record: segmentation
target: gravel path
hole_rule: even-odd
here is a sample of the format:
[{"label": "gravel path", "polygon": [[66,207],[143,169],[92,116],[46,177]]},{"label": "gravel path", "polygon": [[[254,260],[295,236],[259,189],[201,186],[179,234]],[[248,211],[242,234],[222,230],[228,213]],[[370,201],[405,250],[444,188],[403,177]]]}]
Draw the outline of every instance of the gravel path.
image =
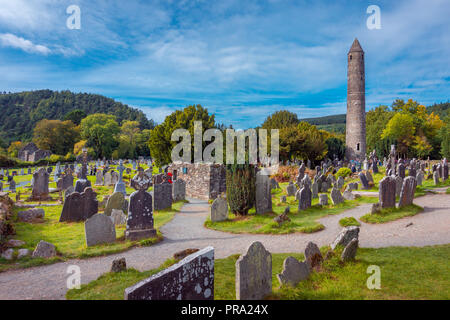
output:
[{"label": "gravel path", "polygon": [[[185,205],[172,221],[161,228],[165,240],[157,244],[149,247],[131,249],[126,252],[109,256],[80,260],[72,260],[51,265],[0,273],[0,299],[64,299],[66,290],[67,268],[71,265],[78,265],[81,270],[81,283],[87,283],[96,279],[102,274],[109,271],[113,259],[125,256],[128,266],[141,270],[156,268],[176,252],[188,248],[202,248],[210,245],[215,247],[215,258],[224,258],[232,254],[244,252],[253,241],[260,240],[269,251],[278,253],[297,252],[303,252],[308,242],[312,241],[321,246],[330,244],[334,239],[341,229],[338,222],[341,218],[351,216],[358,218],[370,211],[370,204],[363,205],[338,215],[325,217],[319,221],[325,226],[325,230],[311,234],[267,235],[232,234],[210,230],[203,227],[204,221],[208,214],[209,208],[208,203],[194,200]],[[360,246],[365,247],[410,246],[420,246],[450,243],[450,195],[436,194],[415,198],[415,203],[425,208],[424,212],[415,216],[384,224],[376,225],[362,224],[360,235]],[[412,222],[410,227],[405,226]]]}]

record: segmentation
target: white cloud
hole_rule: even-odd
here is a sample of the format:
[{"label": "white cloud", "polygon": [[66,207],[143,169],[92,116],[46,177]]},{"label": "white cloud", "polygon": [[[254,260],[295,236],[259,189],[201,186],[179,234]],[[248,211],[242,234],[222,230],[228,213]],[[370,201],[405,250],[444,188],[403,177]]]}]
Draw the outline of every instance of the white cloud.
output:
[{"label": "white cloud", "polygon": [[35,44],[29,40],[17,36],[9,33],[4,34],[0,34],[0,39],[1,45],[5,47],[9,47],[19,49],[29,53],[37,53],[47,55],[51,53],[51,51],[48,47],[41,45]]}]

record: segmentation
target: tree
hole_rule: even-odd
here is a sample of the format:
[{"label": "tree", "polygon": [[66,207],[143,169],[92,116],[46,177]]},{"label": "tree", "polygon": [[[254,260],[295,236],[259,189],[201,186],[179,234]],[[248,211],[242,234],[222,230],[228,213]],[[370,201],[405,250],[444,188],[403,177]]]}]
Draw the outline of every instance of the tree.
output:
[{"label": "tree", "polygon": [[247,215],[249,210],[255,205],[256,183],[256,169],[254,165],[248,164],[228,164],[226,167],[226,187],[227,201],[232,212],[237,215]]},{"label": "tree", "polygon": [[280,129],[294,125],[297,125],[299,122],[297,115],[297,114],[291,112],[286,110],[280,110],[282,111],[278,111],[267,117],[261,126],[264,129]]},{"label": "tree", "polygon": [[65,115],[64,120],[69,120],[73,122],[74,124],[79,125],[81,122],[87,115],[83,110],[77,109],[72,111],[71,111]]},{"label": "tree", "polygon": [[439,136],[441,140],[441,150],[440,152],[443,158],[444,157],[450,160],[450,116],[447,116],[445,120],[445,125],[440,128],[439,132]]},{"label": "tree", "polygon": [[101,158],[103,157],[110,158],[114,150],[118,145],[118,135],[120,132],[120,128],[116,120],[116,117],[112,115],[100,114],[92,114],[83,119],[80,124],[81,130],[81,137],[87,141],[87,146],[93,148],[96,156]]},{"label": "tree", "polygon": [[45,119],[37,122],[33,135],[33,141],[39,149],[49,150],[58,155],[65,155],[72,150],[74,145],[79,139],[79,129],[72,121],[50,120]]},{"label": "tree", "polygon": [[[214,115],[209,115],[208,110],[200,105],[192,105],[181,110],[177,110],[165,118],[164,122],[153,129],[150,134],[149,146],[152,157],[154,159],[157,166],[165,165],[171,162],[171,151],[173,147],[177,145],[177,141],[171,141],[172,133],[177,129],[186,129],[190,132],[192,149],[193,151],[194,123],[196,121],[202,121],[202,135],[206,129],[215,128],[215,124]],[[203,142],[203,149],[207,144],[207,142]],[[193,158],[194,152],[190,152]]]},{"label": "tree", "polygon": [[398,144],[398,152],[408,156],[408,148],[411,144],[415,130],[413,117],[408,114],[402,113],[396,113],[389,121],[386,127],[383,131],[381,136],[383,139],[387,138],[391,138],[396,140]]},{"label": "tree", "polygon": [[299,157],[301,153],[306,147],[305,142],[306,144],[306,135],[301,133],[297,126],[289,126],[281,129],[279,134],[279,138],[280,150],[279,149],[280,160],[284,161],[287,160],[293,160],[293,158]]},{"label": "tree", "polygon": [[345,144],[343,140],[339,139],[336,137],[331,137],[324,141],[326,143],[329,157],[333,157],[335,156],[339,158],[339,159],[343,159],[345,155]]},{"label": "tree", "polygon": [[388,138],[384,139],[383,140],[381,136],[384,128],[386,128],[388,121],[393,117],[395,113],[389,110],[389,107],[381,105],[366,113],[366,134],[367,152],[371,152],[375,149],[378,157],[381,158],[388,155],[390,151],[390,144],[394,141]]},{"label": "tree", "polygon": [[18,155],[19,150],[25,145],[20,141],[14,141],[16,142],[12,142],[8,148],[8,156],[16,158]]},{"label": "tree", "polygon": [[305,138],[305,144],[303,148],[300,153],[300,157],[305,160],[308,159],[312,161],[319,160],[323,159],[327,154],[328,148],[324,138],[324,133],[317,129],[317,127],[306,122],[303,121],[298,124],[298,128],[300,132]]}]

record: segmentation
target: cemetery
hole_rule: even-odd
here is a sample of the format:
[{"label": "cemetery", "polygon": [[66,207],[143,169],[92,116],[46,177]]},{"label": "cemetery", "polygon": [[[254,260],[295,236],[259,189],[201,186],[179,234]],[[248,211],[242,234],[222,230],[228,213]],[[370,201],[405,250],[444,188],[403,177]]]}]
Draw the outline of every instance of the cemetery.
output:
[{"label": "cemetery", "polygon": [[[97,19],[95,28],[84,34],[78,17],[83,11],[76,5],[66,25],[76,36],[64,35],[66,47],[53,43],[62,30],[47,39],[39,39],[42,32],[0,33],[0,49],[10,54],[5,61],[27,61],[35,74],[5,72],[0,103],[0,300],[179,300],[188,301],[235,300],[243,306],[244,301],[277,300],[450,300],[450,185],[448,160],[450,156],[450,106],[445,65],[440,71],[423,69],[422,62],[402,71],[413,57],[446,53],[445,49],[409,52],[406,38],[392,43],[358,27],[350,32],[341,26],[320,28],[324,44],[314,38],[312,30],[285,36],[292,15],[306,27],[318,18],[301,16],[299,10],[279,15],[278,1],[269,1],[266,8],[242,3],[235,16],[226,1],[212,10],[217,17],[227,12],[224,22],[200,13],[185,0],[170,11],[157,10],[160,19],[147,30],[131,30],[150,9],[144,1],[125,8],[113,5],[121,19],[109,19],[112,28],[98,28],[105,20]],[[273,8],[284,28],[267,30],[259,24]],[[55,80],[81,92],[34,89]],[[42,67],[67,71],[67,79],[58,74],[39,74]],[[39,68],[25,58],[33,53],[42,64]],[[214,36],[214,41],[203,39],[199,26]],[[366,107],[366,64],[370,80]],[[143,10],[129,21],[133,7]],[[411,20],[391,14],[389,21]],[[99,30],[105,30],[100,39],[89,38]],[[426,16],[435,19],[441,9],[437,8]],[[33,34],[40,43],[21,38]],[[90,92],[94,89],[109,94],[112,98]],[[222,28],[233,37],[221,39]],[[200,312],[189,304],[186,313]],[[32,78],[40,84],[27,89]],[[365,24],[371,32],[381,28]],[[208,26],[201,22],[203,16],[208,17]],[[410,74],[419,70],[423,72],[414,78]],[[11,88],[30,91],[5,92]],[[248,24],[250,31],[237,29]],[[89,14],[86,25],[93,25]],[[109,12],[106,6],[97,12]],[[115,23],[127,23],[126,29]],[[76,48],[68,47],[76,40]]]}]

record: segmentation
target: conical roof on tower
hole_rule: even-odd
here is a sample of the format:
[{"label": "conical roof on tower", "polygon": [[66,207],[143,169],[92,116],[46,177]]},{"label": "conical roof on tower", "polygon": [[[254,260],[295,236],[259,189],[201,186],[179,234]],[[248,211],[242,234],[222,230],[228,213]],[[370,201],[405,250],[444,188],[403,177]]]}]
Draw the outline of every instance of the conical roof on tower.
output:
[{"label": "conical roof on tower", "polygon": [[357,38],[356,37],[349,51],[349,53],[352,52],[364,52]]}]

